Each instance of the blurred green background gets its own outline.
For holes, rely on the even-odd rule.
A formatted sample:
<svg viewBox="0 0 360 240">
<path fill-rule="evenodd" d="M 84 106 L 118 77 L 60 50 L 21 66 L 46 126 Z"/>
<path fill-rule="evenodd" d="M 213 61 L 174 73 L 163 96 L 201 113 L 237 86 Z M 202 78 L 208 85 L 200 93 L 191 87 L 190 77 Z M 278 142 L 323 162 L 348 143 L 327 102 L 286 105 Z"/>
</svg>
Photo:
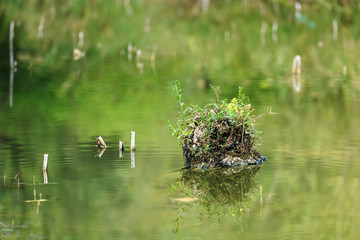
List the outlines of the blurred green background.
<svg viewBox="0 0 360 240">
<path fill-rule="evenodd" d="M 360 54 L 360 4 L 356 1 L 298 1 L 175 0 L 53 1 L 0 1 L 0 177 L 0 238 L 9 239 L 124 239 L 239 239 L 357 239 L 359 219 L 359 127 Z M 170 86 L 176 79 L 182 83 L 186 103 L 203 105 L 215 97 L 208 84 L 221 86 L 221 98 L 231 99 L 237 95 L 238 86 L 244 87 L 258 116 L 270 106 L 277 114 L 259 118 L 258 127 L 263 133 L 260 152 L 270 159 L 255 172 L 191 173 L 179 171 L 183 165 L 181 147 L 167 130 L 168 121 L 177 120 L 177 106 Z M 14 21 L 13 51 L 17 67 L 11 72 L 9 57 L 10 21 Z M 94 137 L 100 135 L 110 147 L 99 158 Z M 44 184 L 42 165 L 44 153 L 49 153 L 49 184 Z M 133 160 L 129 150 L 131 130 L 136 131 L 136 152 Z M 301 55 L 301 75 L 292 74 L 293 58 Z M 34 189 L 49 201 L 40 204 L 24 202 L 34 198 Z M 126 149 L 121 158 L 117 148 L 119 140 L 124 140 Z M 184 197 L 197 200 L 189 202 L 175 200 Z"/>
</svg>

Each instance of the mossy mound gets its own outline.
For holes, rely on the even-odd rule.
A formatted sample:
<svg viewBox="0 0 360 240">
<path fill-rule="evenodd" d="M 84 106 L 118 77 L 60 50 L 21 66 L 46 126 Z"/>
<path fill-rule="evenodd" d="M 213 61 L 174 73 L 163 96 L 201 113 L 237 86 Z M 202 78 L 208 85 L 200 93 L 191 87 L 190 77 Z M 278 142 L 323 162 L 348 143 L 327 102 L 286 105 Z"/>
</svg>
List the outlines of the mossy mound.
<svg viewBox="0 0 360 240">
<path fill-rule="evenodd" d="M 259 132 L 255 130 L 255 123 L 251 114 L 253 111 L 250 104 L 242 106 L 238 99 L 233 99 L 230 104 L 212 105 L 200 112 L 192 119 L 186 130 L 187 134 L 184 136 L 182 148 L 186 167 L 217 167 L 257 164 L 261 163 L 265 158 L 261 157 L 259 153 L 255 150 L 255 147 Z"/>
<path fill-rule="evenodd" d="M 261 156 L 256 150 L 257 143 L 261 132 L 255 129 L 255 125 L 256 119 L 253 114 L 254 110 L 240 87 L 237 99 L 233 98 L 228 104 L 226 100 L 219 100 L 219 88 L 213 88 L 217 99 L 203 108 L 196 106 L 185 107 L 181 99 L 181 90 L 177 81 L 173 87 L 177 95 L 177 99 L 181 109 L 182 117 L 178 122 L 176 127 L 170 126 L 172 133 L 178 137 L 182 142 L 183 153 L 186 167 L 199 167 L 203 168 L 236 166 L 241 165 L 255 165 L 263 162 L 266 158 Z"/>
</svg>

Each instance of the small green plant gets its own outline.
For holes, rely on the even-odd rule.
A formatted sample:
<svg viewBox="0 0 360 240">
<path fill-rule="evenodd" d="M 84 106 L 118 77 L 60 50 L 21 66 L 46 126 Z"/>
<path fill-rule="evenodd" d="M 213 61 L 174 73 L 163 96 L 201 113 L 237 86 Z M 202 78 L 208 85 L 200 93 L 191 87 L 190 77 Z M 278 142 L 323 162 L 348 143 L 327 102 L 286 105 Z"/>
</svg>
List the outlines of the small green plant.
<svg viewBox="0 0 360 240">
<path fill-rule="evenodd" d="M 215 93 L 216 99 L 210 103 L 203 107 L 195 105 L 186 106 L 183 101 L 182 94 L 182 90 L 178 81 L 174 81 L 173 90 L 176 97 L 176 101 L 179 106 L 181 118 L 173 126 L 169 121 L 169 129 L 172 134 L 178 138 L 183 146 L 183 152 L 186 159 L 190 161 L 203 162 L 215 162 L 226 155 L 230 152 L 232 156 L 242 156 L 254 154 L 256 142 L 259 138 L 260 132 L 255 129 L 255 118 L 253 114 L 254 111 L 249 102 L 249 98 L 245 94 L 242 88 L 239 86 L 238 95 L 229 102 L 220 99 L 220 88 L 211 86 Z"/>
</svg>

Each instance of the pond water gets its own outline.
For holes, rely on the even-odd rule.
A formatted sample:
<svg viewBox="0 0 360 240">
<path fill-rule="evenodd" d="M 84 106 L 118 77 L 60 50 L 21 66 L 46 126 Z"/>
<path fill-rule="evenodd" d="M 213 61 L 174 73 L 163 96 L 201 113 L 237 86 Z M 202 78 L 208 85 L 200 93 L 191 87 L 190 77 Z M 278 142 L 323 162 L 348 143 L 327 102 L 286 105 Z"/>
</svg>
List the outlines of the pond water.
<svg viewBox="0 0 360 240">
<path fill-rule="evenodd" d="M 357 7 L 348 3 L 327 5 L 320 1 L 297 8 L 291 3 L 259 1 L 227 1 L 223 3 L 203 1 L 174 1 L 161 4 L 157 1 L 115 1 L 110 4 L 97 1 L 65 1 L 60 5 L 53 1 L 45 3 L 15 1 L 0 4 L 1 47 L 0 120 L 0 239 L 276 239 L 357 239 L 359 234 L 360 211 L 360 130 L 359 81 L 360 67 L 357 60 L 360 47 Z M 208 84 L 221 86 L 221 98 L 231 99 L 236 96 L 238 87 L 244 87 L 258 116 L 270 107 L 273 114 L 258 118 L 257 127 L 263 132 L 259 151 L 270 160 L 255 168 L 208 171 L 183 171 L 182 150 L 177 139 L 168 132 L 168 120 L 175 122 L 178 117 L 178 109 L 171 87 L 176 79 L 182 83 L 186 104 L 205 104 L 215 97 Z M 9 62 L 9 26 L 14 19 L 14 55 L 17 65 L 12 77 Z M 291 69 L 295 55 L 301 55 L 301 74 L 292 76 Z M 102 152 L 96 146 L 96 136 L 102 136 L 109 148 Z M 130 153 L 130 131 L 136 131 L 136 152 Z M 47 177 L 42 170 L 44 153 L 49 155 Z M 85 53 L 79 60 L 73 60 L 74 48 Z M 119 139 L 125 142 L 125 150 L 122 154 L 118 149 Z M 9 86 L 13 77 L 13 89 Z"/>
</svg>

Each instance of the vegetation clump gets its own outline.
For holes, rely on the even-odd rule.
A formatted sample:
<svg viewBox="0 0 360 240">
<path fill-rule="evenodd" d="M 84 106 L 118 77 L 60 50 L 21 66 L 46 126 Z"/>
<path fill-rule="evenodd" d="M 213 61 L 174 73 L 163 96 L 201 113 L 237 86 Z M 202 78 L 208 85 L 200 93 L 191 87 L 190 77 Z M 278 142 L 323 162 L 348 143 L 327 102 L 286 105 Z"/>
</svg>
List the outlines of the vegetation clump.
<svg viewBox="0 0 360 240">
<path fill-rule="evenodd" d="M 256 146 L 261 132 L 255 129 L 255 125 L 256 119 L 253 114 L 254 110 L 249 102 L 249 98 L 244 94 L 243 89 L 239 86 L 238 96 L 229 102 L 219 99 L 220 91 L 219 87 L 212 87 L 216 96 L 216 100 L 208 104 L 203 108 L 196 105 L 186 107 L 182 100 L 182 91 L 180 87 L 180 83 L 176 81 L 173 86 L 177 101 L 180 107 L 181 118 L 174 127 L 169 123 L 170 132 L 181 140 L 183 153 L 185 160 L 185 167 L 199 167 L 203 168 L 258 164 L 267 159 L 261 156 L 256 150 Z"/>
</svg>

